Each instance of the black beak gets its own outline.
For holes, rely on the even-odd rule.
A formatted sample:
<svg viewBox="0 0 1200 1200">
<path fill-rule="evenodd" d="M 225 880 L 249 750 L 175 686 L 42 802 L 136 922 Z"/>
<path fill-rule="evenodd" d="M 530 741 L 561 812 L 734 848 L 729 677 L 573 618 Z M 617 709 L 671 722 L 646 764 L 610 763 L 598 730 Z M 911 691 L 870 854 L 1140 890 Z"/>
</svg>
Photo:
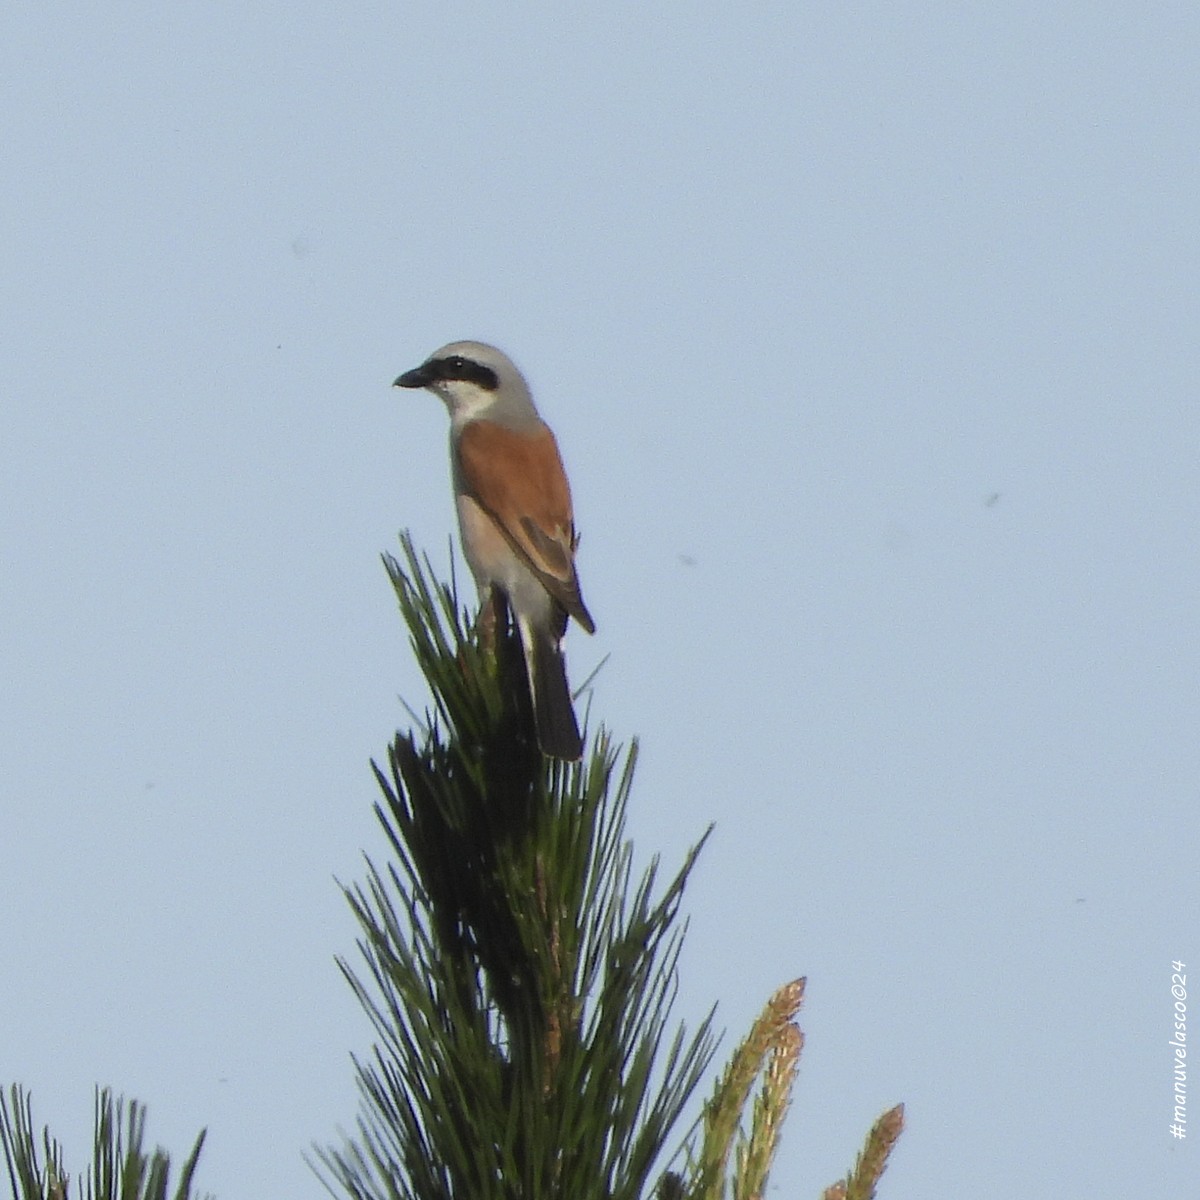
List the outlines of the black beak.
<svg viewBox="0 0 1200 1200">
<path fill-rule="evenodd" d="M 434 374 L 427 363 L 419 367 L 408 371 L 400 375 L 393 383 L 393 387 L 414 388 L 425 388 L 434 380 Z"/>
</svg>

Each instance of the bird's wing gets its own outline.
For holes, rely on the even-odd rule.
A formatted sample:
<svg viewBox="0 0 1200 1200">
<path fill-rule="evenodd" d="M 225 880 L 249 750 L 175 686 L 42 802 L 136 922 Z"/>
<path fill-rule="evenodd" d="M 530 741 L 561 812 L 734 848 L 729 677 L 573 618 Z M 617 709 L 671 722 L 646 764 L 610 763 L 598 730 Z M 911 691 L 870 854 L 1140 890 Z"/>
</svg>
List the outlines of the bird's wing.
<svg viewBox="0 0 1200 1200">
<path fill-rule="evenodd" d="M 532 434 L 519 433 L 492 421 L 480 418 L 465 425 L 459 433 L 457 447 L 460 477 L 467 492 L 495 521 L 511 545 L 563 607 L 591 631 L 595 627 L 581 599 L 574 563 L 575 534 L 569 487 L 554 436 L 545 424 Z"/>
</svg>

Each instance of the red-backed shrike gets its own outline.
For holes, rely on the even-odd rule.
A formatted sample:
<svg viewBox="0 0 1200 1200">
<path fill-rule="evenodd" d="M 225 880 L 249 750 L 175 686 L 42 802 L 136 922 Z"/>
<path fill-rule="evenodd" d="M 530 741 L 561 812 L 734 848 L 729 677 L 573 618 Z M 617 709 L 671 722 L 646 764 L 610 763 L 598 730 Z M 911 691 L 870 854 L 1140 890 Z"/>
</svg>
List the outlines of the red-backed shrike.
<svg viewBox="0 0 1200 1200">
<path fill-rule="evenodd" d="M 581 757 L 582 741 L 574 713 L 561 643 L 570 616 L 591 634 L 596 628 L 581 596 L 573 558 L 577 542 L 569 486 L 553 433 L 539 416 L 526 381 L 505 354 L 490 345 L 462 340 L 435 351 L 422 365 L 399 376 L 394 386 L 429 389 L 443 400 L 451 416 L 451 470 L 464 552 L 485 605 L 496 588 L 505 596 L 518 628 L 526 666 L 539 745 L 545 754 L 569 761 Z"/>
</svg>

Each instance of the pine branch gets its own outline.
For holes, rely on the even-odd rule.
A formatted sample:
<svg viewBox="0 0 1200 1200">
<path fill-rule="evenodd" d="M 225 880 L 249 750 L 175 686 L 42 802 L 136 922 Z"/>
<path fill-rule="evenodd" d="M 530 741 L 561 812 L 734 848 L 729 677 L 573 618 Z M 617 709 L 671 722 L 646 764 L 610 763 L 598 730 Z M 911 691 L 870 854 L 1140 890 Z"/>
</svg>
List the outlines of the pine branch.
<svg viewBox="0 0 1200 1200">
<path fill-rule="evenodd" d="M 94 1151 L 90 1176 L 80 1178 L 80 1190 L 86 1200 L 168 1200 L 191 1200 L 193 1178 L 205 1136 L 202 1131 L 184 1165 L 174 1192 L 170 1192 L 170 1163 L 168 1155 L 158 1147 L 150 1155 L 143 1151 L 146 1109 L 135 1100 L 113 1099 L 109 1089 L 96 1091 Z M 10 1090 L 11 1108 L 0 1090 L 0 1132 L 14 1200 L 68 1200 L 69 1178 L 63 1169 L 61 1148 L 45 1128 L 41 1138 L 44 1161 L 39 1158 L 29 1094 L 15 1084 Z"/>
<path fill-rule="evenodd" d="M 376 809 L 393 861 L 383 868 L 368 860 L 366 882 L 344 889 L 360 927 L 365 973 L 342 961 L 341 968 L 372 1021 L 377 1041 L 371 1059 L 356 1063 L 363 1108 L 357 1135 L 342 1148 L 317 1151 L 330 1181 L 355 1198 L 641 1200 L 684 1106 L 712 1053 L 709 1020 L 693 1033 L 669 1027 L 680 941 L 679 904 L 700 845 L 665 885 L 659 885 L 657 860 L 635 881 L 623 825 L 637 747 L 622 756 L 604 733 L 594 738 L 589 760 L 569 765 L 542 756 L 534 740 L 519 646 L 502 619 L 486 631 L 471 625 L 451 586 L 433 582 L 433 571 L 404 537 L 402 560 L 385 560 L 415 654 L 430 686 L 432 706 L 417 731 L 395 737 L 385 767 L 374 768 L 383 799 Z"/>
<path fill-rule="evenodd" d="M 857 1157 L 854 1169 L 846 1178 L 830 1186 L 823 1194 L 823 1200 L 874 1200 L 877 1186 L 904 1125 L 904 1106 L 900 1104 L 885 1112 L 874 1124 L 867 1137 L 863 1150 Z"/>
<path fill-rule="evenodd" d="M 355 1061 L 363 1107 L 356 1135 L 340 1149 L 317 1150 L 329 1185 L 356 1200 L 646 1200 L 763 1200 L 804 1043 L 795 1019 L 803 997 L 803 979 L 779 989 L 736 1051 L 707 1103 L 685 1174 L 659 1172 L 677 1121 L 712 1055 L 711 1015 L 692 1033 L 670 1021 L 685 923 L 678 918 L 682 893 L 708 833 L 664 883 L 657 858 L 637 877 L 624 828 L 637 744 L 622 755 L 603 731 L 592 739 L 590 758 L 572 765 L 544 758 L 536 746 L 519 647 L 502 610 L 489 604 L 474 623 L 460 606 L 454 584 L 437 583 L 429 563 L 404 536 L 401 559 L 385 559 L 416 658 L 431 688 L 431 704 L 413 732 L 397 735 L 375 776 L 383 797 L 376 809 L 392 860 L 382 868 L 367 860 L 365 881 L 344 889 L 359 925 L 363 967 L 340 966 L 373 1024 L 377 1042 L 369 1059 Z M 852 1175 L 839 1186 L 848 1200 L 866 1200 L 900 1131 L 899 1108 L 876 1124 Z"/>
<path fill-rule="evenodd" d="M 783 1120 L 790 1105 L 791 1094 L 804 1041 L 803 1034 L 794 1024 L 788 1023 L 781 1028 L 771 1051 L 761 1092 L 755 1100 L 749 1136 L 738 1146 L 737 1169 L 733 1189 L 736 1200 L 763 1200 L 769 1172 L 776 1153 Z"/>
<path fill-rule="evenodd" d="M 782 987 L 774 994 L 725 1069 L 704 1112 L 700 1151 L 689 1193 L 693 1200 L 723 1200 L 726 1194 L 728 1164 L 755 1081 L 767 1066 L 762 1090 L 754 1105 L 750 1133 L 739 1144 L 732 1188 L 734 1200 L 754 1200 L 763 1193 L 778 1141 L 779 1128 L 787 1109 L 804 1039 L 794 1020 L 802 1004 L 805 980 L 799 979 Z"/>
</svg>

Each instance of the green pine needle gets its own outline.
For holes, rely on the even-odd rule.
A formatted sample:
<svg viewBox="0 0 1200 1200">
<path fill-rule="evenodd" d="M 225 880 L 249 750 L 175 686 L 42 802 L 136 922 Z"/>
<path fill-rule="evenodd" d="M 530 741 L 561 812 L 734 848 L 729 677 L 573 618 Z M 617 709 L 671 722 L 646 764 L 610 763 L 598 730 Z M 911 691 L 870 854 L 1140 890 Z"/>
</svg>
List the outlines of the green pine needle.
<svg viewBox="0 0 1200 1200">
<path fill-rule="evenodd" d="M 170 1190 L 170 1159 L 159 1147 L 151 1153 L 144 1152 L 145 1108 L 135 1100 L 114 1099 L 108 1088 L 96 1092 L 94 1152 L 91 1172 L 79 1180 L 79 1193 L 88 1200 L 193 1200 L 192 1182 L 205 1135 L 202 1131 L 185 1163 L 174 1191 Z M 61 1149 L 46 1129 L 41 1136 L 42 1158 L 34 1130 L 30 1095 L 14 1084 L 10 1092 L 11 1106 L 0 1090 L 0 1141 L 3 1145 L 13 1200 L 68 1200 L 70 1180 L 63 1167 Z"/>
</svg>

